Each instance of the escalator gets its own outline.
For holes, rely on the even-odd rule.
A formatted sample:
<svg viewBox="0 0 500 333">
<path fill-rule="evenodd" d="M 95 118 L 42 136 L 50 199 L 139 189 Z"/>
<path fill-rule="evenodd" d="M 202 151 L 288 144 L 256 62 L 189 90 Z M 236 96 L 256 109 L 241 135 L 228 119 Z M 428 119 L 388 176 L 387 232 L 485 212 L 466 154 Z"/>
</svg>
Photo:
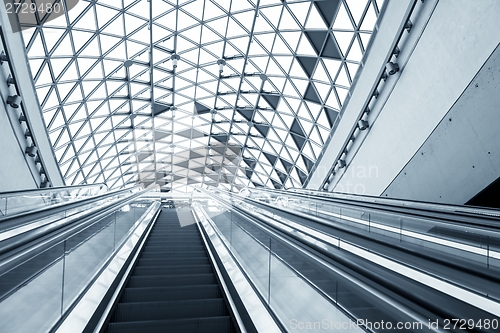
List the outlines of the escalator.
<svg viewBox="0 0 500 333">
<path fill-rule="evenodd" d="M 198 332 L 237 332 L 236 326 L 218 281 L 194 219 L 190 211 L 163 209 L 151 231 L 133 270 L 104 331 L 109 333 L 142 332 L 181 332 L 185 333 Z"/>
</svg>

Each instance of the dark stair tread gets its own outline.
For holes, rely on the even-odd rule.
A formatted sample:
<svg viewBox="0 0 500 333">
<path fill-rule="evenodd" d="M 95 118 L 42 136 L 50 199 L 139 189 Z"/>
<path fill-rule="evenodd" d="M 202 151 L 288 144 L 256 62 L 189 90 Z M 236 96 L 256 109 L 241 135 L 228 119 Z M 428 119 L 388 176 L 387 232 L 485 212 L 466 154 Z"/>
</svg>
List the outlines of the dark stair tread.
<svg viewBox="0 0 500 333">
<path fill-rule="evenodd" d="M 209 284 L 218 283 L 217 279 L 216 279 L 214 274 L 179 274 L 177 275 L 147 276 L 131 276 L 128 283 L 127 287 L 143 287 L 170 286 L 192 285 Z"/>
<path fill-rule="evenodd" d="M 137 263 L 136 267 L 147 266 L 154 266 L 181 265 L 193 265 L 210 264 L 208 257 L 194 257 L 182 258 L 171 257 L 167 258 L 140 258 Z"/>
<path fill-rule="evenodd" d="M 236 332 L 234 323 L 229 315 L 229 311 L 198 228 L 195 224 L 181 227 L 178 219 L 193 218 L 191 214 L 182 215 L 166 210 L 160 214 L 140 254 L 137 262 L 115 308 L 107 327 L 107 332 L 125 333 L 130 332 L 142 332 L 146 333 L 165 332 L 199 333 L 204 332 L 222 333 Z"/>
<path fill-rule="evenodd" d="M 211 284 L 209 285 L 177 286 L 178 287 L 155 287 L 133 288 L 126 288 L 121 297 L 120 302 L 124 303 L 129 302 L 146 302 L 161 301 L 197 299 L 201 298 L 205 299 L 214 298 L 222 298 L 222 292 L 217 284 Z"/>
<path fill-rule="evenodd" d="M 218 299 L 185 300 L 169 301 L 145 302 L 121 303 L 118 304 L 113 315 L 112 322 L 127 321 L 155 320 L 189 318 L 221 316 L 225 316 L 229 314 L 223 299 Z"/>
<path fill-rule="evenodd" d="M 126 322 L 110 323 L 107 332 L 110 333 L 135 333 L 139 332 L 144 333 L 215 333 L 231 333 L 236 332 L 229 316 L 217 316 L 219 317 L 199 318 L 178 319 L 162 320 L 148 321 Z"/>
<path fill-rule="evenodd" d="M 212 266 L 208 264 L 204 265 L 176 265 L 154 266 L 142 266 L 134 268 L 133 276 L 144 276 L 165 275 L 190 274 L 208 274 L 213 273 Z"/>
<path fill-rule="evenodd" d="M 176 247 L 165 247 L 161 248 L 156 248 L 144 249 L 143 254 L 154 253 L 175 253 L 194 252 L 198 252 L 203 253 L 204 248 L 202 247 L 182 247 L 184 248 Z"/>
<path fill-rule="evenodd" d="M 185 258 L 206 257 L 206 252 L 204 251 L 181 251 L 179 252 L 153 252 L 141 253 L 140 259 L 141 258 L 161 258 L 170 257 Z"/>
</svg>

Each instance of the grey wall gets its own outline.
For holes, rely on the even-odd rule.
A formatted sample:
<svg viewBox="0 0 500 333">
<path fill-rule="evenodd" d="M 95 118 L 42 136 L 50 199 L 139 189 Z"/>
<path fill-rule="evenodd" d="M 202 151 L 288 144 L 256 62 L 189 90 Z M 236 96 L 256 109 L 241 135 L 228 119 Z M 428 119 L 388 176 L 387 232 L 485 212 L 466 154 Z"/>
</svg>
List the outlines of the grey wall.
<svg viewBox="0 0 500 333">
<path fill-rule="evenodd" d="M 478 88 L 469 85 L 500 43 L 500 22 L 497 15 L 500 11 L 500 1 L 486 0 L 474 2 L 464 0 L 442 1 L 426 1 L 422 4 L 436 3 L 423 31 L 414 44 L 403 45 L 399 59 L 401 71 L 388 79 L 387 84 L 391 89 L 388 96 L 377 101 L 374 107 L 376 117 L 369 119 L 370 128 L 360 140 L 356 139 L 354 147 L 347 155 L 347 166 L 334 180 L 333 191 L 403 198 L 449 203 L 462 204 L 498 177 L 500 148 L 494 134 L 499 124 L 498 111 L 494 106 L 498 101 L 498 87 L 493 81 L 493 77 L 500 75 L 488 64 L 478 78 Z M 386 94 L 384 86 L 381 95 Z"/>
<path fill-rule="evenodd" d="M 0 67 L 0 94 L 1 98 L 0 109 L 0 192 L 4 192 L 17 190 L 38 188 L 37 182 L 33 175 L 28 161 L 29 157 L 23 153 L 27 144 L 23 136 L 19 138 L 22 133 L 22 129 L 17 119 L 19 111 L 10 107 L 6 102 L 7 97 L 15 92 L 13 87 L 8 88 L 6 82 L 9 72 L 9 65 L 5 62 Z M 0 52 L 4 50 L 0 43 Z"/>
<path fill-rule="evenodd" d="M 25 155 L 21 148 L 11 127 L 7 113 L 11 111 L 6 108 L 4 99 L 6 86 L 2 69 L 0 66 L 0 90 L 2 97 L 2 102 L 0 106 L 0 192 L 2 192 L 25 189 L 30 189 L 38 187 L 31 173 L 25 158 Z"/>
<path fill-rule="evenodd" d="M 469 85 L 462 95 L 418 151 L 384 192 L 384 196 L 441 202 L 463 204 L 500 176 L 500 47 L 497 47 L 493 54 Z"/>
<path fill-rule="evenodd" d="M 0 6 L 0 22 L 5 40 L 6 53 L 10 55 L 9 63 L 5 62 L 0 67 L 0 94 L 2 101 L 0 108 L 0 192 L 38 188 L 43 180 L 40 175 L 41 163 L 35 163 L 34 158 L 23 154 L 28 143 L 24 135 L 26 128 L 26 122 L 20 123 L 18 119 L 22 108 L 14 109 L 6 104 L 7 97 L 16 93 L 16 88 L 12 85 L 8 88 L 6 82 L 9 73 L 15 77 L 18 91 L 23 100 L 22 104 L 31 129 L 32 139 L 38 148 L 38 156 L 42 163 L 51 186 L 64 186 L 64 182 L 54 156 L 42 116 L 32 80 L 21 32 L 12 31 L 4 6 Z M 0 42 L 0 53 L 4 47 Z"/>
</svg>

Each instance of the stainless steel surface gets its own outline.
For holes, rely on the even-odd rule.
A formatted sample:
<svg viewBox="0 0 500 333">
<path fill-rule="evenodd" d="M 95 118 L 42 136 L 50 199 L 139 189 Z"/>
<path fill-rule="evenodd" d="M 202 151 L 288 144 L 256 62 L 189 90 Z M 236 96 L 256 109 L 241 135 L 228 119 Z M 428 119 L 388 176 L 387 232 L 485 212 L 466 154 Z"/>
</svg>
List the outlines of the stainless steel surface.
<svg viewBox="0 0 500 333">
<path fill-rule="evenodd" d="M 234 224 L 234 219 L 238 218 L 237 214 L 225 219 L 217 211 L 205 213 L 212 218 L 209 222 L 242 268 L 249 279 L 278 318 L 285 329 L 293 331 L 299 323 L 312 323 L 325 320 L 323 323 L 347 323 L 348 330 L 363 332 L 361 326 L 355 325 L 355 321 L 349 317 L 342 311 L 327 297 L 321 293 L 300 274 L 276 255 L 272 249 L 272 238 L 258 240 L 249 234 L 238 224 Z M 311 332 L 316 331 L 317 327 L 303 329 Z M 320 327 L 325 331 L 329 331 L 326 324 Z"/>
<path fill-rule="evenodd" d="M 139 220 L 137 220 L 125 237 L 125 241 L 123 245 L 119 246 L 115 254 L 104 269 L 94 281 L 90 287 L 74 307 L 55 332 L 81 332 L 85 327 L 99 305 L 114 280 L 140 239 L 141 235 L 145 232 L 152 221 L 153 217 L 157 214 L 160 207 L 160 202 L 154 202 L 142 216 Z"/>
<path fill-rule="evenodd" d="M 472 291 L 462 288 L 453 283 L 444 280 L 433 275 L 402 263 L 397 262 L 375 252 L 361 247 L 341 239 L 302 225 L 254 206 L 239 202 L 239 205 L 247 210 L 248 214 L 256 217 L 275 227 L 288 233 L 293 233 L 295 237 L 302 239 L 303 243 L 322 246 L 326 251 L 334 251 L 337 249 L 342 249 L 402 275 L 413 280 L 465 302 L 496 316 L 500 316 L 500 307 L 498 303 L 489 298 Z"/>
<path fill-rule="evenodd" d="M 217 276 L 219 283 L 221 286 L 228 302 L 232 312 L 232 316 L 235 318 L 238 328 L 241 333 L 246 333 L 247 331 L 235 304 L 218 266 L 211 249 L 210 248 L 207 240 L 200 225 L 201 221 L 194 210 L 192 210 L 193 216 L 197 222 L 197 228 L 199 229 L 202 240 L 205 246 L 207 252 L 210 259 L 213 264 L 214 270 Z"/>
<path fill-rule="evenodd" d="M 225 246 L 219 235 L 215 230 L 212 224 L 209 223 L 209 218 L 204 211 L 195 205 L 195 211 L 200 220 L 200 224 L 205 230 L 213 246 L 232 282 L 252 320 L 258 332 L 282 332 L 264 305 L 254 289 L 250 284 L 242 270 L 230 253 L 229 249 Z"/>
<path fill-rule="evenodd" d="M 49 238 L 39 243 L 34 247 L 29 248 L 8 260 L 21 260 L 18 265 L 4 271 L 0 277 L 3 282 L 10 282 L 10 292 L 3 283 L 3 298 L 0 304 L 0 332 L 45 332 L 55 325 L 86 289 L 99 273 L 112 253 L 118 249 L 130 233 L 138 224 L 137 220 L 147 209 L 152 203 L 134 203 L 125 202 L 118 211 L 108 212 L 104 211 L 101 216 L 86 224 L 84 228 L 72 227 L 58 239 Z M 51 247 L 45 248 L 46 243 Z M 34 252 L 28 257 L 29 252 Z"/>
</svg>

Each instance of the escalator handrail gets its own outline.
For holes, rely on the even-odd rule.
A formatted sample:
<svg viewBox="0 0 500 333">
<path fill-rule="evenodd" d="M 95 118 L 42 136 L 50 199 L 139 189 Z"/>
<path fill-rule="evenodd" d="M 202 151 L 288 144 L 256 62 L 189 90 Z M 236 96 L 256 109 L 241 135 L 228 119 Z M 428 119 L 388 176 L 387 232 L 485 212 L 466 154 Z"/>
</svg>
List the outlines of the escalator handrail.
<svg viewBox="0 0 500 333">
<path fill-rule="evenodd" d="M 396 307 L 401 308 L 408 314 L 425 322 L 418 313 L 409 308 L 398 301 L 389 297 L 389 296 L 355 277 L 337 267 L 332 265 L 317 257 L 311 253 L 301 248 L 296 244 L 292 243 L 289 239 L 282 237 L 284 235 L 293 239 L 296 239 L 282 230 L 283 235 L 278 234 L 272 227 L 273 230 L 268 230 L 268 232 L 284 241 L 314 261 L 318 262 L 339 274 L 342 276 L 347 277 L 357 285 L 376 297 L 383 300 L 389 304 L 395 304 Z M 244 217 L 253 224 L 260 227 L 258 223 L 254 221 L 254 218 L 261 220 L 259 217 L 254 217 L 245 211 L 236 206 L 228 204 L 224 199 L 214 195 L 210 195 L 213 199 L 226 208 L 234 211 L 238 214 Z M 337 304 L 340 311 L 356 322 L 356 317 L 340 304 Z M 308 280 L 305 281 L 314 287 L 314 289 L 319 290 L 313 283 Z M 322 290 L 320 294 L 325 295 Z M 368 330 L 367 326 L 362 328 Z M 205 191 L 207 190 L 203 189 L 201 190 Z"/>
<path fill-rule="evenodd" d="M 268 320 L 272 321 L 275 326 L 272 331 L 276 331 L 287 332 L 283 324 L 279 318 L 275 315 L 266 302 L 262 295 L 256 287 L 254 282 L 249 275 L 247 271 L 240 263 L 238 259 L 237 260 L 232 251 L 223 240 L 223 237 L 218 229 L 213 222 L 213 221 L 208 215 L 205 210 L 198 205 L 194 207 L 195 216 L 197 221 L 202 224 L 202 217 L 212 229 L 214 233 L 220 241 L 222 245 L 226 250 L 235 266 L 236 269 L 239 270 L 244 281 L 246 281 L 248 286 L 250 290 L 252 290 L 255 296 L 260 302 L 259 304 L 265 309 L 265 313 L 269 315 Z M 251 318 L 252 317 L 251 312 L 256 309 L 254 307 L 250 310 L 247 309 L 247 312 Z M 200 229 L 205 229 L 205 227 L 200 227 Z M 258 325 L 256 322 L 254 325 Z"/>
<path fill-rule="evenodd" d="M 70 202 L 57 204 L 49 207 L 49 208 L 37 210 L 10 216 L 0 221 L 0 226 L 2 226 L 2 230 L 0 232 L 11 231 L 19 227 L 25 227 L 27 224 L 34 223 L 42 219 L 45 219 L 49 217 L 83 205 L 89 204 L 123 193 L 130 192 L 134 188 L 127 188 L 125 189 L 121 189 L 115 190 L 91 197 L 88 198 Z M 34 227 L 35 230 L 38 227 Z M 28 230 L 23 232 L 29 232 Z"/>
<path fill-rule="evenodd" d="M 268 191 L 274 193 L 284 196 L 304 199 L 315 200 L 337 204 L 349 205 L 358 208 L 375 210 L 375 211 L 395 213 L 415 217 L 423 217 L 437 219 L 470 225 L 494 228 L 500 228 L 500 210 L 497 214 L 495 210 L 492 210 L 499 216 L 480 214 L 473 214 L 469 207 L 453 206 L 463 210 L 447 211 L 440 210 L 439 207 L 431 207 L 433 204 L 426 208 L 409 207 L 403 205 L 379 203 L 361 201 L 357 200 L 338 198 L 334 198 L 327 196 L 306 194 L 290 192 L 286 192 L 275 190 L 265 190 L 264 192 Z M 264 191 L 260 189 L 258 191 Z"/>
<path fill-rule="evenodd" d="M 26 194 L 37 194 L 37 193 L 61 191 L 68 189 L 68 190 L 80 188 L 95 187 L 105 187 L 107 188 L 106 184 L 102 183 L 99 183 L 95 184 L 73 185 L 66 186 L 42 188 L 30 189 L 18 191 L 0 192 L 0 199 L 4 197 L 17 196 L 23 195 Z"/>
<path fill-rule="evenodd" d="M 100 270 L 96 272 L 80 295 L 67 310 L 64 315 L 51 330 L 51 332 L 61 332 L 68 331 L 68 326 L 71 332 L 75 331 L 75 324 L 80 325 L 84 322 L 87 324 L 80 330 L 85 333 L 96 332 L 100 332 L 117 299 L 121 294 L 122 288 L 128 280 L 128 276 L 133 269 L 143 247 L 161 211 L 161 204 L 156 200 L 136 222 L 134 227 L 131 228 L 121 242 L 102 265 Z M 122 264 L 120 269 L 116 272 L 116 267 L 110 268 L 113 262 L 117 261 L 121 262 L 123 258 L 119 258 L 119 254 L 123 247 L 140 226 L 143 223 L 147 223 L 147 225 L 136 241 L 134 246 L 130 249 L 130 254 Z M 110 283 L 109 276 L 103 278 L 104 282 L 110 285 L 100 302 L 96 304 L 95 294 L 93 294 L 91 290 L 105 272 L 109 270 L 115 271 L 116 277 Z M 92 299 L 91 306 L 95 306 L 95 311 L 91 313 L 90 318 L 85 318 L 89 321 L 82 321 L 82 311 L 77 311 L 81 308 L 88 308 L 89 304 L 81 302 L 87 295 L 88 293 Z M 152 217 L 148 221 L 144 219 L 152 212 L 154 212 Z M 89 316 L 89 311 L 86 311 L 85 315 Z"/>
<path fill-rule="evenodd" d="M 148 190 L 143 190 L 113 203 L 104 209 L 88 214 L 87 216 L 70 219 L 62 225 L 58 225 L 53 228 L 39 233 L 35 233 L 26 238 L 18 247 L 7 252 L 0 256 L 0 273 L 6 272 L 32 258 L 42 252 L 58 244 L 65 239 L 78 232 L 88 226 L 99 221 L 108 215 L 126 205 L 131 203 Z"/>
<path fill-rule="evenodd" d="M 295 268 L 275 253 L 275 257 L 283 264 L 295 274 L 303 280 L 308 285 L 324 297 L 331 303 L 338 307 L 339 307 L 340 311 L 347 315 L 353 322 L 357 322 L 357 318 L 344 307 L 341 305 L 336 303 L 330 296 L 325 293 L 320 289 L 311 281 L 301 273 Z M 261 246 L 269 251 L 272 251 L 269 247 L 258 239 L 244 228 L 238 224 L 237 224 L 243 231 L 257 243 Z M 247 221 L 251 221 L 253 223 L 252 219 L 244 215 L 239 211 L 233 210 L 237 213 L 241 215 L 246 217 Z M 265 232 L 268 232 L 259 225 L 254 223 L 255 227 L 256 226 Z M 231 209 L 234 207 L 230 207 L 224 203 L 218 202 L 224 205 L 227 209 Z M 367 328 L 366 328 L 367 332 L 375 333 Z M 214 229 L 217 233 L 221 233 L 215 227 Z"/>
<path fill-rule="evenodd" d="M 230 293 L 222 275 L 221 271 L 218 266 L 213 253 L 208 243 L 207 236 L 206 238 L 202 227 L 200 223 L 196 223 L 197 228 L 200 233 L 201 237 L 206 249 L 209 258 L 213 265 L 216 277 L 220 285 L 229 306 L 229 309 L 235 319 L 235 323 L 238 327 L 239 333 L 247 333 L 247 331 L 233 299 Z M 193 217 L 197 220 L 200 220 L 196 212 L 192 210 Z"/>
<path fill-rule="evenodd" d="M 273 209 L 290 214 L 338 229 L 353 235 L 391 247 L 407 252 L 406 248 L 394 243 L 364 235 L 352 230 L 345 226 L 339 225 L 332 225 L 330 220 L 325 220 L 324 218 L 308 214 L 298 211 L 290 211 L 278 206 L 272 206 L 268 203 L 263 202 L 250 198 L 246 198 L 234 193 L 230 193 L 226 191 L 221 191 L 233 197 L 238 197 L 239 200 L 248 201 L 252 204 L 266 207 L 269 209 Z M 450 266 L 460 270 L 463 270 L 493 281 L 500 281 L 496 271 L 485 270 L 484 267 L 474 266 L 467 264 L 458 260 L 452 261 L 422 252 L 409 251 L 413 254 L 431 261 L 441 263 L 439 264 Z M 350 241 L 342 240 L 346 243 Z"/>
<path fill-rule="evenodd" d="M 337 260 L 337 258 L 328 251 L 323 251 L 322 246 L 315 246 L 314 242 L 310 242 L 306 241 L 304 242 L 297 237 L 294 232 L 285 231 L 283 230 L 279 230 L 284 234 L 301 242 L 321 252 L 332 259 Z M 237 206 L 226 203 L 226 199 L 218 197 L 217 195 L 213 195 L 214 200 L 218 201 L 220 203 L 224 203 L 224 206 L 231 207 L 232 210 L 237 211 L 242 215 L 250 215 L 255 217 L 254 218 L 267 224 L 267 223 L 262 217 L 254 216 L 254 212 L 250 212 L 248 213 Z M 404 293 L 399 286 L 390 281 L 390 279 L 382 279 L 385 285 L 388 285 L 390 290 L 394 289 L 398 293 Z M 498 302 L 490 297 L 490 302 L 487 306 L 488 310 L 481 307 L 479 308 L 483 311 L 491 312 L 492 307 L 491 302 Z M 444 319 L 448 317 L 453 314 L 447 313 L 448 309 L 439 309 L 445 312 L 439 315 L 444 315 Z M 365 249 L 347 241 L 342 240 L 342 243 L 346 243 L 351 245 L 355 245 L 355 246 L 368 252 L 372 252 L 372 251 Z M 468 300 L 466 302 L 473 306 L 477 307 L 477 299 L 472 301 Z M 325 241 L 310 235 L 308 236 L 312 238 L 320 241 L 327 244 Z M 434 278 L 434 279 L 450 285 L 450 283 L 444 280 Z M 368 274 L 371 274 L 369 270 L 366 271 L 366 267 L 360 266 L 361 270 L 365 270 Z M 410 301 L 415 299 L 419 296 L 410 295 Z M 475 294 L 474 292 L 467 290 L 463 289 L 464 292 L 471 294 Z M 350 263 L 348 264 L 352 264 L 352 261 L 348 259 L 345 261 Z M 488 297 L 484 295 L 476 294 L 477 296 L 484 297 Z M 339 245 L 329 244 L 334 247 L 338 247 Z M 430 306 L 430 303 L 425 304 L 426 307 Z M 264 218 L 271 220 L 270 216 Z M 285 225 L 287 223 L 279 222 Z M 455 286 L 456 289 L 461 287 Z M 416 281 L 414 283 L 422 283 Z M 364 273 L 360 271 L 361 274 L 365 274 Z M 443 290 L 442 293 L 446 294 Z M 409 291 L 408 289 L 404 292 Z M 272 228 L 274 229 L 274 225 Z"/>
<path fill-rule="evenodd" d="M 285 193 L 296 193 L 304 195 L 313 196 L 320 198 L 329 198 L 341 200 L 354 201 L 362 203 L 373 203 L 390 206 L 415 209 L 417 210 L 432 211 L 443 213 L 461 213 L 480 216 L 481 217 L 488 217 L 496 219 L 500 219 L 500 209 L 491 207 L 455 205 L 457 204 L 436 203 L 432 202 L 393 198 L 364 195 L 332 192 L 326 192 L 302 189 L 292 189 L 288 192 L 270 189 L 270 191 L 273 191 Z"/>
</svg>

